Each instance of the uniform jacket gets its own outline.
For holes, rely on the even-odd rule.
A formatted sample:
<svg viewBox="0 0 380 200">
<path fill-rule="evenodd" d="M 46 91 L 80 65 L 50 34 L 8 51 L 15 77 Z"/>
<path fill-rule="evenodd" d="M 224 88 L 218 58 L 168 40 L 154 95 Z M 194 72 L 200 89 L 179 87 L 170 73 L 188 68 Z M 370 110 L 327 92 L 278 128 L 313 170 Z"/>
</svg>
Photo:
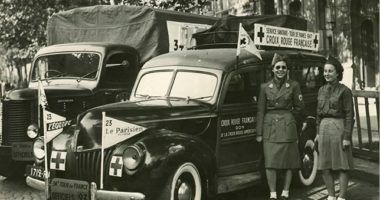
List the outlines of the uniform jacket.
<svg viewBox="0 0 380 200">
<path fill-rule="evenodd" d="M 354 116 L 353 99 L 351 90 L 348 87 L 338 82 L 334 84 L 326 84 L 319 89 L 318 96 L 317 118 L 316 123 L 317 121 L 317 129 L 319 126 L 321 119 L 326 117 L 339 118 L 344 119 L 344 139 L 351 140 L 352 132 L 354 121 Z"/>
<path fill-rule="evenodd" d="M 301 119 L 304 111 L 304 104 L 299 84 L 297 82 L 290 80 L 285 81 L 280 88 L 277 88 L 273 80 L 261 85 L 258 103 L 257 124 L 257 132 L 258 136 L 263 136 L 264 140 L 272 142 L 293 142 L 297 140 L 297 132 L 296 119 Z"/>
</svg>

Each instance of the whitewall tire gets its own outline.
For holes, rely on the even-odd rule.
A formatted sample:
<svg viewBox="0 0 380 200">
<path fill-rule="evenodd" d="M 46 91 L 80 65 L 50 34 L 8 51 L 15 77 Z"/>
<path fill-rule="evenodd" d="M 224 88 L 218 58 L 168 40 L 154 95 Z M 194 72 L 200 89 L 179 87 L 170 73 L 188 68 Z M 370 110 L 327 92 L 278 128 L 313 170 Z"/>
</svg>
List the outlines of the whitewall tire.
<svg viewBox="0 0 380 200">
<path fill-rule="evenodd" d="M 303 152 L 300 152 L 301 156 L 301 160 L 302 164 L 301 163 L 301 168 L 298 173 L 300 181 L 303 185 L 308 186 L 312 184 L 315 181 L 317 173 L 318 159 L 318 154 L 315 150 L 314 145 L 314 141 L 310 140 L 307 140 L 307 141 L 302 149 Z"/>
</svg>

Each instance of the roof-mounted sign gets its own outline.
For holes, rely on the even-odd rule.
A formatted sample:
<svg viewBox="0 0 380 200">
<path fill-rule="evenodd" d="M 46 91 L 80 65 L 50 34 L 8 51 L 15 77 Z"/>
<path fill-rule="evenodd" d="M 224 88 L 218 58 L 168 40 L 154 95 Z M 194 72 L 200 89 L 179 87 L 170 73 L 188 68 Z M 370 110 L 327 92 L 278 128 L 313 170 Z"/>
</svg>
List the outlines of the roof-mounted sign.
<svg viewBox="0 0 380 200">
<path fill-rule="evenodd" d="M 278 47 L 294 48 L 308 50 L 317 51 L 319 47 L 319 34 L 317 33 L 292 29 L 273 26 L 260 24 L 255 24 L 254 31 L 254 41 L 255 45 L 271 46 Z"/>
</svg>

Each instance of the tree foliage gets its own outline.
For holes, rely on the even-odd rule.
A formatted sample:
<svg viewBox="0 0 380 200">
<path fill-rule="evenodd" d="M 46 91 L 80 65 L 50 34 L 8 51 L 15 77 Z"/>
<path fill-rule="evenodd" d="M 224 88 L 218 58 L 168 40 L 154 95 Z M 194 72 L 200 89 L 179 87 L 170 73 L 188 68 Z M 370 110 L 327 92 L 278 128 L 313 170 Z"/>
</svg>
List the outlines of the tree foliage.
<svg viewBox="0 0 380 200">
<path fill-rule="evenodd" d="M 54 13 L 68 8 L 68 4 L 63 1 L 41 0 L 33 0 L 29 1 L 17 0 L 4 0 L 0 2 L 0 42 L 3 54 L 1 56 L 1 61 L 2 67 L 10 67 L 18 69 L 18 74 L 21 78 L 20 81 L 25 83 L 25 78 L 20 70 L 28 63 L 30 63 L 37 50 L 41 47 L 46 45 L 46 29 L 47 19 Z"/>
<path fill-rule="evenodd" d="M 6 58 L 7 62 L 17 65 L 30 61 L 33 57 L 37 49 L 46 44 L 46 26 L 48 17 L 54 13 L 67 8 L 67 6 L 61 2 L 48 0 L 37 0 L 29 1 L 16 0 L 12 1 L 3 1 L 0 5 L 0 33 L 1 31 L 0 42 L 2 44 L 2 48 L 6 49 Z"/>
</svg>

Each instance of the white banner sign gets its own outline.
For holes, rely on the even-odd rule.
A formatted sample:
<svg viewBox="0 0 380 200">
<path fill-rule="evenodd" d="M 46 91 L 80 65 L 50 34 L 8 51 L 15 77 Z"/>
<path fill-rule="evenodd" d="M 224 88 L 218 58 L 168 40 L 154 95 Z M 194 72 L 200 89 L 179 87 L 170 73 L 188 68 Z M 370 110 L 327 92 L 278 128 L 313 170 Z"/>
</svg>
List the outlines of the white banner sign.
<svg viewBox="0 0 380 200">
<path fill-rule="evenodd" d="M 254 33 L 254 43 L 257 45 L 269 46 L 280 47 L 292 48 L 308 50 L 317 51 L 320 43 L 319 39 L 320 37 L 318 33 L 311 32 L 298 30 L 294 29 L 284 28 L 274 26 L 259 24 L 255 24 Z"/>
</svg>

